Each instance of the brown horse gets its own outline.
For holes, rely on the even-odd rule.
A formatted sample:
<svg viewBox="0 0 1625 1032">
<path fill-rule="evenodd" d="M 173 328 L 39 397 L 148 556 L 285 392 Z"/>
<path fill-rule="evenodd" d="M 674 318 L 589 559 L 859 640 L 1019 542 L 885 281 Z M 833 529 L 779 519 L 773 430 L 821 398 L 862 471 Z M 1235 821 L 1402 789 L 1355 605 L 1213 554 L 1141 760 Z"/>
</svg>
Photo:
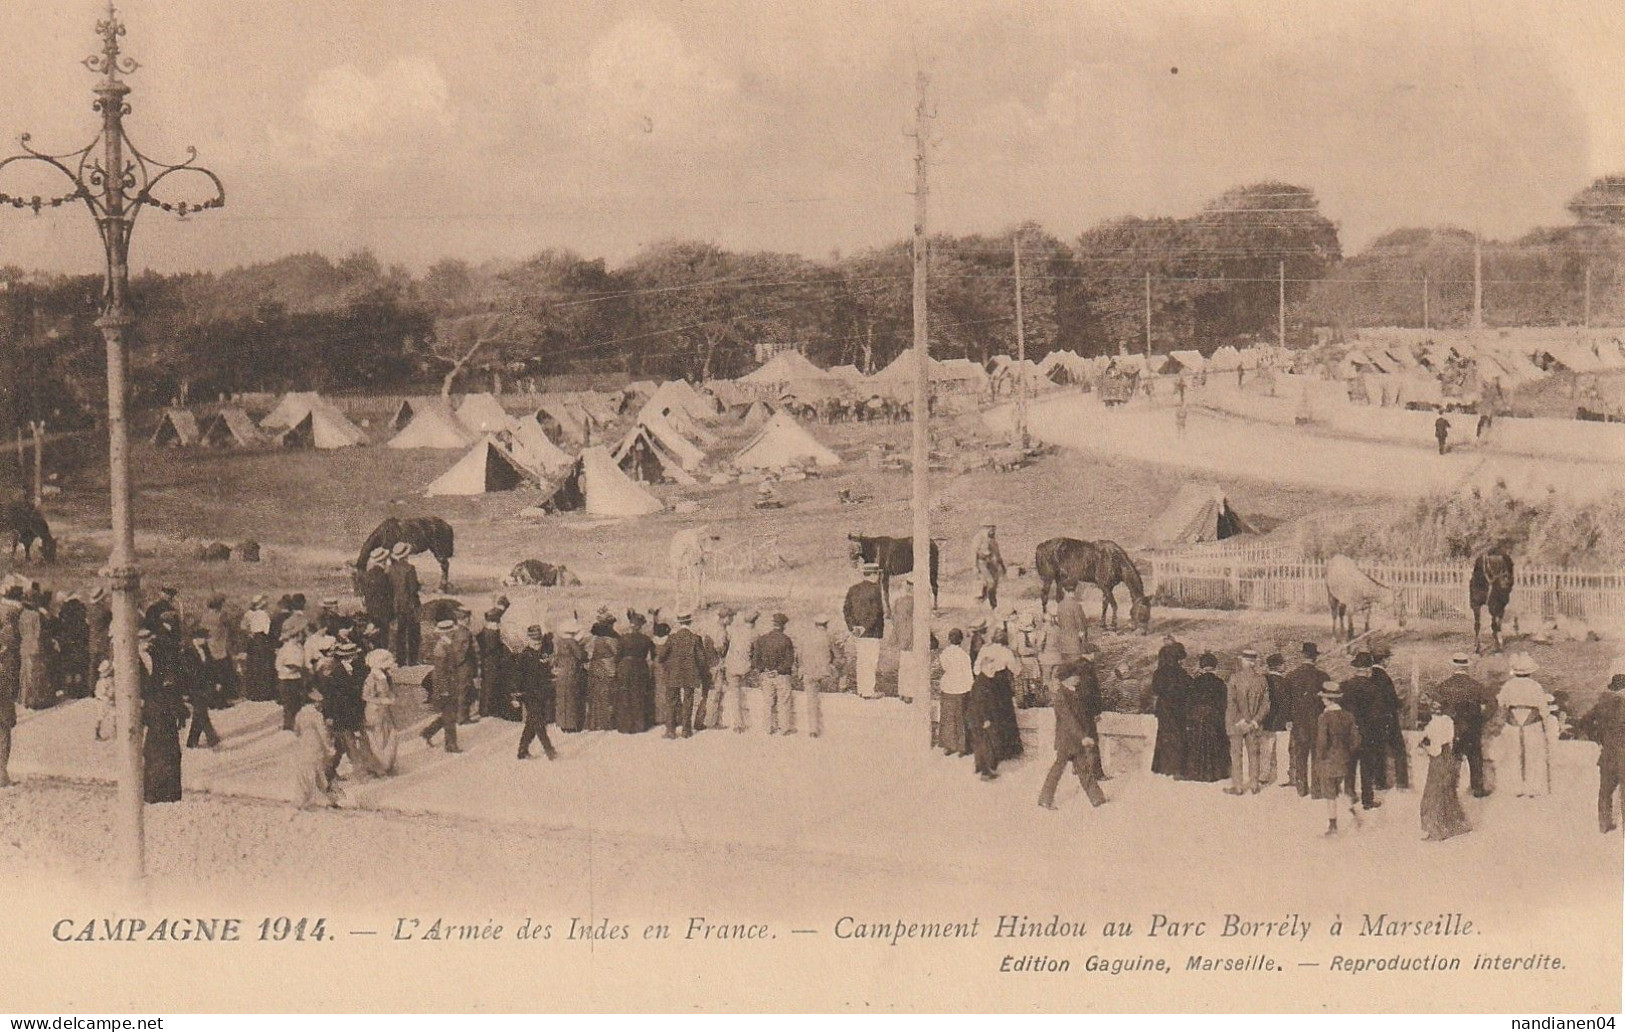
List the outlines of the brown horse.
<svg viewBox="0 0 1625 1032">
<path fill-rule="evenodd" d="M 36 541 L 40 543 L 43 561 L 50 563 L 56 560 L 57 544 L 41 511 L 27 500 L 16 500 L 6 504 L 0 512 L 0 533 L 9 534 L 11 543 L 10 552 L 13 559 L 18 548 L 22 548 L 25 560 L 32 560 L 32 547 Z"/>
<path fill-rule="evenodd" d="M 1481 612 L 1487 606 L 1490 614 L 1492 636 L 1497 652 L 1502 648 L 1502 623 L 1514 584 L 1514 564 L 1511 556 L 1498 548 L 1477 555 L 1474 561 L 1469 586 L 1469 601 L 1473 612 L 1475 652 L 1480 651 Z"/>
<path fill-rule="evenodd" d="M 1131 624 L 1142 633 L 1148 633 L 1151 607 L 1139 571 L 1124 549 L 1113 540 L 1089 542 L 1064 537 L 1046 540 L 1035 550 L 1034 567 L 1041 581 L 1041 607 L 1046 613 L 1052 584 L 1057 602 L 1068 590 L 1076 592 L 1080 584 L 1086 582 L 1095 584 L 1102 592 L 1101 624 L 1106 627 L 1109 610 L 1111 627 L 1117 627 L 1116 585 L 1127 585 L 1131 598 Z"/>
<path fill-rule="evenodd" d="M 439 564 L 442 574 L 440 589 L 448 592 L 450 559 L 454 556 L 454 530 L 446 521 L 438 517 L 413 516 L 403 518 L 389 517 L 379 524 L 368 537 L 361 548 L 355 567 L 358 575 L 365 568 L 370 553 L 377 547 L 389 549 L 399 542 L 407 542 L 413 555 L 426 551 L 430 552 Z"/>
</svg>

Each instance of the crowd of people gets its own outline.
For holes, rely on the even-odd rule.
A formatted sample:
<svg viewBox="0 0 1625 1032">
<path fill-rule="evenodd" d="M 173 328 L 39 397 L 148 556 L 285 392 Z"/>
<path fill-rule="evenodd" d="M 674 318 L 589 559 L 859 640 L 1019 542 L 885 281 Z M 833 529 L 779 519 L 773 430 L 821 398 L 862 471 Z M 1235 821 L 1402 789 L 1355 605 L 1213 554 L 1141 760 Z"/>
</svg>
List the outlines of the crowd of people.
<svg viewBox="0 0 1625 1032">
<path fill-rule="evenodd" d="M 936 743 L 946 755 L 971 758 L 974 775 L 989 781 L 1024 751 L 1018 709 L 1046 705 L 1054 710 L 1054 756 L 1038 804 L 1053 808 L 1059 781 L 1070 765 L 1093 806 L 1106 803 L 1099 717 L 1107 709 L 1088 621 L 1073 592 L 1045 616 L 993 613 L 933 636 L 923 656 L 914 649 L 910 590 L 885 598 L 876 565 L 867 563 L 841 609 L 848 636 L 836 636 L 822 613 L 789 634 L 789 615 L 718 606 L 697 629 L 696 614 L 599 610 L 589 622 L 570 617 L 526 627 L 518 648 L 503 635 L 509 602 L 500 597 L 477 625 L 468 609 L 447 599 L 436 603 L 432 630 L 424 636 L 417 574 L 405 555 L 378 550 L 360 577 L 361 609 L 347 613 L 336 598 L 323 598 L 311 613 L 304 595 L 257 596 L 241 609 L 217 592 L 188 614 L 176 589 L 165 587 L 142 609 L 138 634 L 148 802 L 179 800 L 183 752 L 220 745 L 210 712 L 239 700 L 278 702 L 284 730 L 297 736 L 293 778 L 300 807 L 339 806 L 339 782 L 390 776 L 419 691 L 432 712 L 419 735 L 457 754 L 459 727 L 488 717 L 522 724 L 516 758 L 556 757 L 552 733 L 661 731 L 668 740 L 765 723 L 768 735 L 823 735 L 822 694 L 848 689 L 867 699 L 882 695 L 881 647 L 894 657 L 899 690 L 906 692 L 914 664 L 929 663 L 938 713 Z M 1426 761 L 1420 820 L 1427 839 L 1442 840 L 1471 831 L 1459 794 L 1460 766 L 1468 766 L 1467 791 L 1487 796 L 1486 746 L 1494 744 L 1496 790 L 1522 798 L 1547 795 L 1558 717 L 1527 653 L 1511 657 L 1511 676 L 1497 689 L 1473 677 L 1471 656 L 1455 655 L 1452 674 L 1424 692 L 1411 712 L 1386 669 L 1389 651 L 1376 644 L 1354 656 L 1352 675 L 1338 682 L 1322 668 L 1317 644 L 1307 641 L 1290 671 L 1282 655 L 1243 648 L 1227 680 L 1212 652 L 1192 658 L 1171 635 L 1163 640 L 1149 685 L 1157 721 L 1151 771 L 1180 781 L 1227 784 L 1226 793 L 1248 797 L 1274 784 L 1325 803 L 1330 835 L 1382 804 L 1382 793 L 1411 787 L 1411 755 L 1402 729 L 1415 719 Z M 104 590 L 61 596 L 32 583 L 0 584 L 0 786 L 5 784 L 16 705 L 37 709 L 93 695 L 99 702 L 96 739 L 117 734 L 109 640 L 112 612 Z M 1625 777 L 1625 670 L 1622 665 L 1580 729 L 1600 744 L 1599 828 L 1615 831 L 1614 800 Z M 404 680 L 400 669 L 421 664 L 427 672 Z M 994 604 L 997 573 L 983 599 Z"/>
</svg>

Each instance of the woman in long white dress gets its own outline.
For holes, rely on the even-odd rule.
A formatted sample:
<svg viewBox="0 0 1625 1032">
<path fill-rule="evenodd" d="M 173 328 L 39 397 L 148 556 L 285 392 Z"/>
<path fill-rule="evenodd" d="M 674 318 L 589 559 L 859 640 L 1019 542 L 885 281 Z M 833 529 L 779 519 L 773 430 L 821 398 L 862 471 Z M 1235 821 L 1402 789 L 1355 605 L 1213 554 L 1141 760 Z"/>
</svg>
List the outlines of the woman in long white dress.
<svg viewBox="0 0 1625 1032">
<path fill-rule="evenodd" d="M 363 687 L 363 699 L 365 703 L 365 732 L 369 746 L 378 760 L 384 774 L 394 774 L 399 743 L 398 738 L 399 722 L 396 713 L 397 698 L 391 674 L 396 668 L 396 661 L 392 653 L 384 649 L 374 649 L 365 657 L 369 672 Z"/>
<path fill-rule="evenodd" d="M 1497 699 L 1501 729 L 1497 737 L 1496 776 L 1498 791 L 1507 791 L 1519 798 L 1544 796 L 1549 794 L 1551 743 L 1556 738 L 1556 721 L 1553 715 L 1551 697 L 1533 675 L 1538 668 L 1527 653 L 1519 653 L 1511 658 L 1511 675 L 1499 691 Z"/>
<path fill-rule="evenodd" d="M 333 743 L 320 707 L 323 697 L 319 691 L 312 689 L 308 696 L 310 704 L 301 708 L 295 718 L 294 725 L 297 741 L 294 757 L 295 790 L 294 805 L 300 809 L 339 807 L 342 796 L 338 788 L 332 784 L 327 775 L 327 767 L 332 754 Z"/>
</svg>

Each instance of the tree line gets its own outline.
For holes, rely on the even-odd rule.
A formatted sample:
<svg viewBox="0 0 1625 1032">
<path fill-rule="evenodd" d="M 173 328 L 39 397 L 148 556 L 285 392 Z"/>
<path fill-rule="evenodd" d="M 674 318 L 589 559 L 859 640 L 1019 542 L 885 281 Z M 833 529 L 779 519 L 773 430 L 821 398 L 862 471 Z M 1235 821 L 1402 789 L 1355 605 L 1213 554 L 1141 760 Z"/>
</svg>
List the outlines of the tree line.
<svg viewBox="0 0 1625 1032">
<path fill-rule="evenodd" d="M 497 389 L 561 373 L 606 372 L 637 378 L 739 377 L 779 348 L 798 348 L 818 364 L 880 370 L 912 342 L 911 249 L 908 241 L 823 259 L 680 240 L 650 246 L 620 266 L 558 248 L 522 260 L 477 264 L 447 259 L 416 275 L 364 252 L 336 260 L 310 252 L 217 273 L 141 274 L 131 286 L 139 321 L 132 338 L 135 402 L 143 408 L 251 391 L 318 389 L 329 392 Z M 1162 351 L 1275 339 L 1283 284 L 1291 334 L 1319 325 L 1421 324 L 1422 277 L 1431 277 L 1429 320 L 1436 326 L 1463 321 L 1471 304 L 1471 237 L 1454 230 L 1399 230 L 1345 260 L 1337 231 L 1308 187 L 1266 181 L 1229 190 L 1189 217 L 1119 218 L 1094 226 L 1069 242 L 1030 222 L 996 235 L 937 236 L 930 243 L 931 336 L 934 355 L 979 360 L 1016 352 L 1014 253 L 1022 250 L 1021 294 L 1027 355 L 1036 359 L 1057 348 L 1091 355 L 1146 348 Z M 105 405 L 102 344 L 94 325 L 102 285 L 98 277 L 44 275 L 0 267 L 0 430 L 40 417 L 59 427 L 94 417 Z M 1575 198 L 1577 224 L 1486 247 L 1486 308 L 1493 322 L 1570 322 L 1587 265 L 1591 266 L 1594 321 L 1625 317 L 1616 283 L 1621 256 L 1610 225 L 1625 187 L 1602 179 Z"/>
</svg>

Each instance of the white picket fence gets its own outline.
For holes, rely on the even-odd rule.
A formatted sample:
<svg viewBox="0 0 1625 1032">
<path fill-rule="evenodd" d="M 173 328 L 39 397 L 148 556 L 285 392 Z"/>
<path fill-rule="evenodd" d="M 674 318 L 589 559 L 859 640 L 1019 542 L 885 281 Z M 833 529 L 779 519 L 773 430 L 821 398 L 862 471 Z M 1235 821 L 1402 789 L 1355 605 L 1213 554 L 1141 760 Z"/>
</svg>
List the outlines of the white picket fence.
<svg viewBox="0 0 1625 1032">
<path fill-rule="evenodd" d="M 1328 611 L 1324 563 L 1305 561 L 1255 544 L 1173 555 L 1153 555 L 1149 561 L 1148 591 L 1165 604 L 1194 607 L 1276 609 L 1318 613 Z M 1625 622 L 1625 571 L 1555 569 L 1518 566 L 1510 611 L 1546 622 L 1560 618 L 1597 624 Z M 1471 564 L 1360 563 L 1362 570 L 1393 589 L 1407 617 L 1450 618 L 1470 616 L 1469 591 Z"/>
</svg>

